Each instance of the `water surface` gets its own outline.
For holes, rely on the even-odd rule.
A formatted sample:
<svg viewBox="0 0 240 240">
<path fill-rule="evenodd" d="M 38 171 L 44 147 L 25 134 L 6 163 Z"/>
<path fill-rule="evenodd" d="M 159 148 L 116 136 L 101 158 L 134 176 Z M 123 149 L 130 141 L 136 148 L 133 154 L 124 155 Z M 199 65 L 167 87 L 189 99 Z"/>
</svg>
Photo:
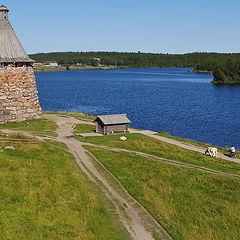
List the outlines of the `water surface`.
<svg viewBox="0 0 240 240">
<path fill-rule="evenodd" d="M 40 73 L 36 74 L 41 105 L 44 111 L 65 111 L 82 112 L 95 115 L 108 114 L 127 113 L 132 122 L 132 127 L 157 131 L 165 131 L 173 135 L 181 137 L 209 143 L 224 147 L 233 144 L 240 149 L 239 115 L 240 117 L 240 86 L 215 86 L 209 83 L 212 79 L 212 75 L 203 73 L 191 73 L 187 71 L 190 69 L 176 68 L 141 68 L 137 69 L 90 70 L 63 71 Z"/>
</svg>

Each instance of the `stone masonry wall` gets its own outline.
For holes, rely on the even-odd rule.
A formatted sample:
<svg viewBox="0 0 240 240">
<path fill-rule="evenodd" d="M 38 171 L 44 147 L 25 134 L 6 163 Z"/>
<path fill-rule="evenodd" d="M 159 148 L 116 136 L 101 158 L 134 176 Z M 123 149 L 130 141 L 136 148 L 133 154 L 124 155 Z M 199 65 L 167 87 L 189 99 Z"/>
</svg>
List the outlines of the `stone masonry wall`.
<svg viewBox="0 0 240 240">
<path fill-rule="evenodd" d="M 8 122 L 17 122 L 27 120 L 37 119 L 41 117 L 41 107 L 40 107 L 34 72 L 32 66 L 26 66 L 20 67 L 9 66 L 5 67 L 0 67 L 0 124 Z"/>
</svg>

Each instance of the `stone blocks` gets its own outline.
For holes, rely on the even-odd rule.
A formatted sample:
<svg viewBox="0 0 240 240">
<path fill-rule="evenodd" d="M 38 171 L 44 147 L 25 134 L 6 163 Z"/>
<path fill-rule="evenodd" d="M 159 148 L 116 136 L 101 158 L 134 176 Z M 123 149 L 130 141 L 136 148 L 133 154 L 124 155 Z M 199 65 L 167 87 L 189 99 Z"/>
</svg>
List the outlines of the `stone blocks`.
<svg viewBox="0 0 240 240">
<path fill-rule="evenodd" d="M 16 67 L 12 66 L 8 66 L 6 67 L 0 67 L 0 123 L 13 122 L 17 122 L 27 120 L 37 119 L 41 117 L 41 108 L 39 102 L 38 94 L 37 90 L 35 77 L 33 69 L 31 66 Z"/>
</svg>

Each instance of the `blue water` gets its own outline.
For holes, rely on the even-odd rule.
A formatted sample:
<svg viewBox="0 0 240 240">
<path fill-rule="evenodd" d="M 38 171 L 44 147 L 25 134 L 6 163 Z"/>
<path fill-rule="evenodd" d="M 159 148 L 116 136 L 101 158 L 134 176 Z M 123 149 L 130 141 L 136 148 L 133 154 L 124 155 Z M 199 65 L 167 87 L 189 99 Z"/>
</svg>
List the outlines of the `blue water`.
<svg viewBox="0 0 240 240">
<path fill-rule="evenodd" d="M 215 86 L 209 83 L 212 79 L 212 74 L 194 73 L 187 72 L 190 69 L 176 68 L 154 68 L 146 69 L 140 68 L 138 69 L 91 70 L 66 71 L 39 73 L 36 74 L 38 88 L 41 105 L 44 111 L 63 111 L 82 112 L 95 115 L 108 114 L 127 113 L 131 121 L 134 128 L 149 129 L 156 131 L 165 131 L 173 135 L 181 137 L 209 143 L 225 147 L 233 144 L 240 149 L 240 133 L 239 129 L 240 103 L 240 86 Z"/>
</svg>

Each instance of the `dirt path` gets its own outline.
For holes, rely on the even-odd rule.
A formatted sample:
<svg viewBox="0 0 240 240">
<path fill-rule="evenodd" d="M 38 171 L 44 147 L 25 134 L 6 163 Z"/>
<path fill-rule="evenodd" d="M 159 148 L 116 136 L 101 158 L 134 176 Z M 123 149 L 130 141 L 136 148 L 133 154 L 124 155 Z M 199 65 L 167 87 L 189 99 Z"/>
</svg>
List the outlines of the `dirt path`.
<svg viewBox="0 0 240 240">
<path fill-rule="evenodd" d="M 142 130 L 130 129 L 130 133 L 137 133 L 145 135 L 156 139 L 170 144 L 178 146 L 185 149 L 194 151 L 202 153 L 204 153 L 206 149 L 201 147 L 179 141 L 165 137 L 157 135 L 156 136 L 157 132 L 152 131 L 148 130 Z M 226 160 L 231 161 L 236 163 L 240 163 L 240 159 L 236 158 L 231 158 L 227 156 L 220 152 L 218 152 L 217 157 Z M 94 123 L 90 121 L 86 121 L 78 120 L 72 117 L 68 117 L 68 118 L 74 125 L 79 123 L 82 124 L 86 124 L 95 125 Z M 56 121 L 57 120 L 59 116 L 57 115 L 52 114 L 50 115 L 44 115 L 44 117 L 48 118 L 54 121 Z M 86 136 L 91 136 L 91 134 L 86 134 Z M 100 136 L 98 133 L 96 136 Z"/>
<path fill-rule="evenodd" d="M 100 145 L 84 142 L 80 142 L 78 139 L 77 144 L 82 147 L 86 146 L 90 146 L 104 149 L 115 152 L 121 152 L 133 155 L 136 155 L 162 162 L 172 165 L 176 166 L 180 166 L 186 168 L 193 169 L 204 172 L 229 177 L 240 178 L 240 175 L 236 174 L 228 173 L 220 171 L 205 167 L 203 167 L 188 163 L 176 161 L 177 160 L 172 160 L 165 158 L 159 157 L 155 155 L 145 153 L 132 150 L 123 149 Z M 17 133 L 23 135 L 27 137 L 33 137 L 32 133 L 27 132 L 23 131 L 5 130 L 1 130 L 1 132 L 8 134 L 15 134 Z M 64 140 L 58 138 L 52 137 L 45 137 L 35 136 L 35 138 L 41 141 L 42 140 L 46 140 L 50 139 L 51 140 L 55 140 L 66 143 L 65 142 L 66 139 Z M 68 138 L 72 138 L 72 135 L 69 135 Z M 88 154 L 92 155 L 91 153 L 85 150 L 85 152 L 90 153 Z M 72 153 L 72 150 L 68 152 Z M 96 161 L 100 162 L 96 159 Z"/>
<path fill-rule="evenodd" d="M 73 117 L 67 117 L 59 115 L 47 114 L 44 117 L 56 122 L 58 126 L 57 132 L 58 136 L 56 137 L 46 137 L 66 144 L 69 150 L 74 156 L 78 165 L 81 169 L 88 177 L 92 181 L 96 184 L 112 203 L 119 215 L 121 221 L 131 235 L 132 239 L 141 240 L 154 240 L 154 239 L 149 229 L 154 229 L 160 237 L 162 239 L 173 239 L 170 235 L 152 216 L 139 202 L 131 196 L 120 182 L 109 172 L 118 183 L 124 194 L 121 192 L 116 190 L 102 174 L 96 168 L 90 156 L 88 151 L 84 149 L 84 145 L 88 145 L 98 147 L 117 152 L 124 152 L 130 154 L 134 154 L 170 164 L 198 170 L 210 173 L 232 177 L 239 177 L 239 175 L 225 173 L 207 168 L 193 165 L 163 158 L 140 152 L 97 145 L 87 143 L 83 143 L 73 138 L 73 130 L 76 124 L 89 124 L 94 125 L 94 123 L 76 119 Z M 155 135 L 155 132 L 145 130 L 143 131 L 130 130 L 133 133 L 139 133 L 183 148 L 203 153 L 205 149 L 178 141 Z M 235 162 L 240 163 L 240 159 L 230 159 L 222 154 L 218 154 L 218 157 Z M 12 131 L 5 131 L 11 134 Z M 100 166 L 105 167 L 99 162 Z M 45 139 L 41 137 L 37 137 L 40 139 Z M 96 158 L 95 161 L 99 161 Z"/>
<path fill-rule="evenodd" d="M 154 240 L 151 233 L 150 233 L 149 229 L 154 229 L 162 239 L 173 239 L 159 223 L 150 215 L 146 209 L 142 206 L 126 191 L 124 193 L 129 195 L 125 197 L 113 188 L 109 182 L 105 178 L 96 168 L 93 163 L 87 152 L 84 148 L 82 143 L 72 137 L 73 133 L 73 128 L 76 123 L 83 123 L 81 121 L 71 117 L 70 118 L 64 117 L 57 115 L 47 115 L 49 114 L 43 116 L 57 123 L 58 127 L 57 131 L 58 137 L 54 138 L 57 141 L 65 143 L 68 147 L 69 151 L 73 154 L 75 158 L 77 163 L 83 172 L 88 176 L 91 181 L 95 182 L 110 200 L 114 205 L 119 215 L 122 222 L 131 235 L 132 239 L 141 240 Z M 120 188 L 124 188 L 122 184 Z M 121 210 L 119 204 L 120 202 Z M 87 122 L 83 122 L 85 124 Z M 135 205 L 138 204 L 139 206 Z"/>
<path fill-rule="evenodd" d="M 175 140 L 161 136 L 157 135 L 154 135 L 158 132 L 155 132 L 147 130 L 140 131 L 132 129 L 129 131 L 132 133 L 139 133 L 156 139 L 170 144 L 178 146 L 182 148 L 184 148 L 188 150 L 196 151 L 197 152 L 204 153 L 206 149 L 190 144 Z M 240 159 L 234 158 L 232 158 L 228 157 L 223 154 L 219 152 L 217 153 L 217 157 L 226 160 L 231 161 L 236 163 L 240 163 Z"/>
<path fill-rule="evenodd" d="M 154 155 L 136 151 L 124 149 L 116 148 L 105 146 L 87 143 L 82 143 L 82 144 L 87 146 L 91 146 L 108 150 L 110 151 L 127 153 L 133 155 L 137 155 L 143 157 L 152 159 L 158 161 L 163 162 L 170 165 L 179 166 L 186 168 L 193 169 L 204 172 L 213 174 L 218 175 L 229 177 L 240 178 L 240 175 L 236 174 L 228 173 L 216 170 L 210 169 L 212 168 L 203 167 L 187 163 L 177 161 L 164 158 L 160 157 Z"/>
</svg>

